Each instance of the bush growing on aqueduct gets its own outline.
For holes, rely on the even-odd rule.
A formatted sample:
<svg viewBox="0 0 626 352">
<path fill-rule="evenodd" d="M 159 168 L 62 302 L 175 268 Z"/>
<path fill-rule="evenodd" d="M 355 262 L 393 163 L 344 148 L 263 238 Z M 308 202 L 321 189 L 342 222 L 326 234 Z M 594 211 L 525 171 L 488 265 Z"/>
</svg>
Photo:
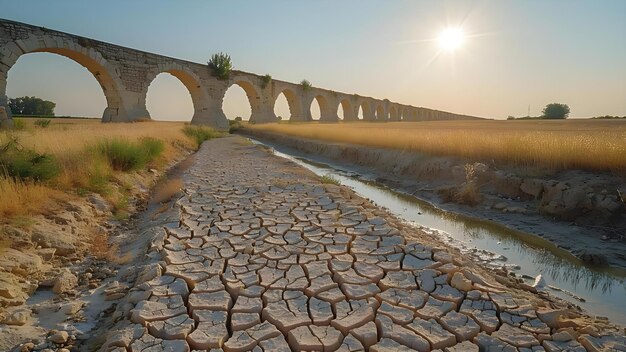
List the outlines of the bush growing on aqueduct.
<svg viewBox="0 0 626 352">
<path fill-rule="evenodd" d="M 209 68 L 212 70 L 213 75 L 219 79 L 224 80 L 228 79 L 232 70 L 232 62 L 230 56 L 224 53 L 220 52 L 221 53 L 213 54 L 208 63 Z"/>
<path fill-rule="evenodd" d="M 301 84 L 303 90 L 305 91 L 311 88 L 312 86 L 312 85 L 308 80 L 304 79 L 305 80 L 302 80 L 300 84 Z"/>
</svg>

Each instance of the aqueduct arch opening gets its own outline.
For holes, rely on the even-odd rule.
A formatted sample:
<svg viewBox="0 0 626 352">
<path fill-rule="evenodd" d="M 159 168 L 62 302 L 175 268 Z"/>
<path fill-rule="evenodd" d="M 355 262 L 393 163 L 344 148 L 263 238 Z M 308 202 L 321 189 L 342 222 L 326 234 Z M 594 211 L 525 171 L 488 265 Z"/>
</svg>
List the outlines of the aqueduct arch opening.
<svg viewBox="0 0 626 352">
<path fill-rule="evenodd" d="M 328 115 L 329 108 L 329 103 L 327 99 L 322 95 L 318 95 L 313 98 L 310 108 L 311 118 L 314 120 L 326 120 L 330 118 Z"/>
<path fill-rule="evenodd" d="M 357 117 L 358 117 L 358 120 L 370 120 L 372 116 L 372 112 L 370 104 L 366 101 L 362 101 L 359 105 L 359 109 Z"/>
<path fill-rule="evenodd" d="M 304 117 L 301 116 L 302 109 L 302 105 L 300 97 L 296 93 L 290 89 L 286 88 L 279 92 L 274 98 L 274 106 L 273 108 L 276 113 L 276 102 L 281 94 L 285 97 L 289 108 L 289 120 L 300 120 Z M 286 118 L 286 116 L 282 116 L 284 121 Z M 279 112 L 275 115 L 279 116 Z"/>
<path fill-rule="evenodd" d="M 27 96 L 32 96 L 54 102 L 55 104 L 54 112 L 56 116 L 71 116 L 95 118 L 101 119 L 103 111 L 107 108 L 106 98 L 101 85 L 94 77 L 92 73 L 76 62 L 63 56 L 51 53 L 38 52 L 25 54 L 20 57 L 8 72 L 6 91 L 7 98 L 15 98 Z M 21 112 L 17 110 L 12 110 L 13 116 Z"/>
<path fill-rule="evenodd" d="M 389 109 L 389 119 L 393 121 L 399 121 L 400 119 L 399 115 L 398 110 L 395 106 L 391 106 Z"/>
<path fill-rule="evenodd" d="M 33 53 L 49 53 L 59 55 L 67 58 L 79 64 L 89 71 L 100 85 L 104 94 L 107 106 L 102 114 L 102 121 L 105 122 L 120 120 L 116 117 L 126 115 L 125 110 L 121 103 L 121 99 L 118 88 L 121 84 L 118 79 L 114 76 L 114 70 L 110 68 L 101 55 L 92 49 L 87 49 L 75 44 L 73 49 L 62 47 L 57 47 L 51 46 L 49 42 L 44 46 L 38 45 L 42 43 L 34 39 L 23 41 L 22 47 L 15 45 L 5 45 L 0 56 L 0 105 L 5 107 L 8 114 L 10 113 L 6 91 L 10 70 L 20 57 Z"/>
<path fill-rule="evenodd" d="M 340 116 L 342 120 L 347 121 L 351 121 L 356 120 L 359 118 L 355 115 L 351 102 L 347 99 L 343 99 L 339 104 L 337 109 L 338 111 L 338 116 Z"/>
<path fill-rule="evenodd" d="M 261 110 L 259 93 L 253 84 L 246 80 L 240 79 L 235 81 L 230 85 L 222 99 L 221 107 L 226 112 L 227 109 L 235 109 L 231 106 L 226 106 L 228 102 L 229 97 L 227 97 L 232 90 L 243 90 L 245 97 L 238 96 L 229 102 L 232 104 L 240 105 L 245 105 L 245 100 L 248 104 L 249 112 L 246 116 L 241 116 L 244 120 L 248 120 L 252 122 L 257 122 L 256 118 Z M 227 115 L 229 118 L 235 118 L 233 117 Z M 239 110 L 243 110 L 240 107 Z"/>
<path fill-rule="evenodd" d="M 208 107 L 208 98 L 202 88 L 199 77 L 189 70 L 172 65 L 169 67 L 162 67 L 149 73 L 146 82 L 149 82 L 145 88 L 139 105 L 145 108 L 145 112 L 139 112 L 144 115 L 143 119 L 150 119 L 150 114 L 146 106 L 147 95 L 149 87 L 160 74 L 166 73 L 178 79 L 187 90 L 191 98 L 193 106 L 193 114 L 191 121 L 197 120 Z"/>
<path fill-rule="evenodd" d="M 375 119 L 379 121 L 382 121 L 387 120 L 387 117 L 385 113 L 385 110 L 382 104 L 378 104 L 380 105 L 377 105 L 375 113 Z"/>
<path fill-rule="evenodd" d="M 188 89 L 178 78 L 166 72 L 157 75 L 150 83 L 147 89 L 146 96 L 146 109 L 150 119 L 156 120 L 175 121 L 190 121 L 194 113 L 194 104 Z"/>
</svg>

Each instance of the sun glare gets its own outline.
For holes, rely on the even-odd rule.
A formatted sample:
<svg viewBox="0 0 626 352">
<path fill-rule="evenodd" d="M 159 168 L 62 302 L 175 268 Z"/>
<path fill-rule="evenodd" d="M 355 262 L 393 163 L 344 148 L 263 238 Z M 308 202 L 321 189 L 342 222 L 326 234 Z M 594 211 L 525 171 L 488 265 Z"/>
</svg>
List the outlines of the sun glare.
<svg viewBox="0 0 626 352">
<path fill-rule="evenodd" d="M 440 48 L 445 50 L 452 51 L 458 48 L 463 44 L 464 40 L 464 34 L 462 28 L 447 28 L 440 33 L 438 37 L 438 43 Z"/>
</svg>

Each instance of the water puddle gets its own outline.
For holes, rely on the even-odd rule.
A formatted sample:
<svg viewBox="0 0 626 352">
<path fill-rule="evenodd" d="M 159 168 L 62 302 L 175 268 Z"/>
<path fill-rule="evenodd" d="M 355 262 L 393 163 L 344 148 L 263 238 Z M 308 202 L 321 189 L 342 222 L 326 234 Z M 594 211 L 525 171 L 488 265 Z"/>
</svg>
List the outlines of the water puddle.
<svg viewBox="0 0 626 352">
<path fill-rule="evenodd" d="M 319 175 L 330 175 L 340 181 L 342 185 L 350 187 L 358 194 L 385 208 L 394 215 L 429 232 L 437 234 L 444 241 L 466 253 L 472 252 L 483 264 L 500 267 L 505 266 L 519 277 L 525 277 L 531 285 L 536 276 L 541 274 L 546 283 L 545 291 L 580 306 L 591 314 L 607 317 L 614 323 L 626 325 L 626 309 L 623 304 L 626 300 L 626 275 L 623 270 L 615 269 L 589 268 L 571 254 L 536 236 L 512 230 L 494 222 L 469 217 L 444 211 L 414 197 L 388 188 L 368 180 L 353 172 L 334 166 L 319 163 L 303 157 L 291 155 L 289 149 L 271 145 L 267 145 L 272 147 L 275 154 L 293 161 Z M 253 139 L 254 143 L 266 145 Z"/>
</svg>

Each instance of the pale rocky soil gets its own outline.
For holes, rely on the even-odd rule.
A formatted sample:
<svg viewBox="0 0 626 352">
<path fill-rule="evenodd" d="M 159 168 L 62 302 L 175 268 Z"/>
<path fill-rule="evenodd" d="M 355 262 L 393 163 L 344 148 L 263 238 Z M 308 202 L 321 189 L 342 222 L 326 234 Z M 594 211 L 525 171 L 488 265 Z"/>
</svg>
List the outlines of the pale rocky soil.
<svg viewBox="0 0 626 352">
<path fill-rule="evenodd" d="M 626 269 L 626 175 L 587 172 L 578 170 L 560 171 L 508 167 L 451 157 L 437 157 L 422 155 L 418 153 L 303 139 L 252 130 L 243 131 L 260 140 L 286 147 L 293 151 L 322 162 L 337 163 L 395 189 L 408 193 L 450 211 L 497 222 L 516 230 L 536 235 L 550 241 L 591 265 L 619 267 Z M 471 167 L 471 180 L 477 187 L 476 204 L 464 204 L 456 202 L 453 195 L 466 186 L 468 179 L 467 165 Z"/>
<path fill-rule="evenodd" d="M 3 226 L 0 236 L 3 246 L 0 250 L 0 351 L 7 351 L 25 341 L 30 342 L 16 350 L 78 349 L 74 346 L 93 337 L 92 330 L 98 319 L 111 313 L 115 308 L 114 301 L 125 295 L 125 286 L 114 287 L 120 275 L 119 269 L 134 256 L 130 247 L 125 250 L 127 254 L 121 255 L 117 248 L 128 242 L 137 240 L 127 222 L 115 220 L 111 205 L 96 193 L 82 198 L 76 198 L 58 203 L 44 215 L 36 216 L 28 219 L 24 229 L 10 225 Z M 127 176 L 135 183 L 130 191 L 129 212 L 136 212 L 144 205 L 150 194 L 149 190 L 161 176 L 155 169 Z M 99 246 L 91 245 L 95 238 L 104 238 Z"/>
<path fill-rule="evenodd" d="M 602 320 L 595 320 L 545 295 L 532 294 L 510 280 L 483 269 L 433 237 L 405 225 L 344 187 L 321 183 L 316 176 L 258 146 L 251 145 L 238 136 L 206 142 L 195 156 L 195 163 L 183 176 L 184 194 L 168 208 L 149 211 L 142 215 L 133 249 L 138 255 L 135 261 L 120 269 L 120 285 L 129 288 L 109 317 L 101 321 L 95 338 L 80 348 L 107 351 L 183 351 L 198 350 L 251 351 L 402 351 L 411 350 L 480 351 L 609 351 L 626 349 L 625 330 Z"/>
</svg>

